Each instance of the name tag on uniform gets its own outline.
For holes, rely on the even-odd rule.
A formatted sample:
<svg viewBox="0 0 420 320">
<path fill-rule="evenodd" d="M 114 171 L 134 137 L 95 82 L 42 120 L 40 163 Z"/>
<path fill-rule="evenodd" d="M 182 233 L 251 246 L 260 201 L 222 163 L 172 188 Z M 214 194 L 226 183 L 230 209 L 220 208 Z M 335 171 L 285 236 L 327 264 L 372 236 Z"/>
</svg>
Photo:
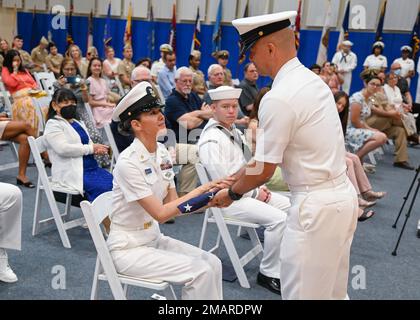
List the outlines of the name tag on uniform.
<svg viewBox="0 0 420 320">
<path fill-rule="evenodd" d="M 153 172 L 151 168 L 147 168 L 146 170 L 145 168 L 145 174 L 148 175 L 152 174 Z"/>
</svg>

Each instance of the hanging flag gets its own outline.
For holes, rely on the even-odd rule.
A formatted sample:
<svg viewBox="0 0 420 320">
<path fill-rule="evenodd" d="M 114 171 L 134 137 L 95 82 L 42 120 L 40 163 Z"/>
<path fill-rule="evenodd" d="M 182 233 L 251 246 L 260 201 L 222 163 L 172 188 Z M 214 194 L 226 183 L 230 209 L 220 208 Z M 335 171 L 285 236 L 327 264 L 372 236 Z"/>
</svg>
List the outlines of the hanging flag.
<svg viewBox="0 0 420 320">
<path fill-rule="evenodd" d="M 104 46 L 106 47 L 111 45 L 112 38 L 111 33 L 111 2 L 109 2 L 108 6 L 107 15 L 104 32 L 104 37 L 103 42 L 104 40 Z"/>
<path fill-rule="evenodd" d="M 199 35 L 201 31 L 201 27 L 200 16 L 199 7 L 197 7 L 197 14 L 196 18 L 194 31 L 193 36 L 191 49 L 191 53 L 195 50 L 200 50 L 201 44 L 201 43 L 198 38 Z"/>
<path fill-rule="evenodd" d="M 31 49 L 32 49 L 38 46 L 39 42 L 38 36 L 39 38 L 38 29 L 38 20 L 36 6 L 34 6 L 33 13 L 31 31 Z"/>
<path fill-rule="evenodd" d="M 87 49 L 93 46 L 93 10 L 91 10 L 88 20 L 88 25 L 87 42 Z"/>
<path fill-rule="evenodd" d="M 221 24 L 222 16 L 223 0 L 220 0 L 217 13 L 216 21 L 214 26 L 213 37 L 213 46 L 212 51 L 213 53 L 217 51 L 221 50 L 221 44 L 222 32 Z"/>
<path fill-rule="evenodd" d="M 149 57 L 153 60 L 154 60 L 155 44 L 155 24 L 153 11 L 153 7 L 152 2 L 150 2 L 149 13 L 149 22 L 151 25 L 151 32 L 148 33 L 148 41 L 149 53 Z"/>
<path fill-rule="evenodd" d="M 298 3 L 298 9 L 294 27 L 295 41 L 296 50 L 298 50 L 300 45 L 300 39 L 301 21 L 301 10 L 302 0 L 299 0 Z"/>
<path fill-rule="evenodd" d="M 375 39 L 375 41 L 383 41 L 382 33 L 383 33 L 384 20 L 386 11 L 387 1 L 388 0 L 384 0 L 383 4 L 382 4 L 380 16 L 377 28 Z"/>
<path fill-rule="evenodd" d="M 13 25 L 12 36 L 14 37 L 18 35 L 18 27 L 17 23 L 18 19 L 17 17 L 18 13 L 17 12 L 17 7 L 15 3 L 14 7 L 13 18 L 13 23 L 12 27 Z"/>
<path fill-rule="evenodd" d="M 170 34 L 169 43 L 172 47 L 175 53 L 176 53 L 176 25 L 177 21 L 176 14 L 176 3 L 174 3 L 173 6 L 173 10 L 171 26 Z"/>
<path fill-rule="evenodd" d="M 67 40 L 67 45 L 69 46 L 74 43 L 73 37 L 72 22 L 72 18 L 74 9 L 73 0 L 71 0 L 70 3 L 70 8 L 68 22 L 67 33 L 66 42 Z"/>
<path fill-rule="evenodd" d="M 346 9 L 342 24 L 340 31 L 340 34 L 338 40 L 337 46 L 337 50 L 338 52 L 341 48 L 341 43 L 349 38 L 349 25 L 350 5 L 350 0 L 347 0 Z"/>
<path fill-rule="evenodd" d="M 249 17 L 249 0 L 247 0 L 247 1 L 244 12 L 243 18 L 245 18 Z M 238 58 L 238 65 L 240 65 L 245 61 L 246 55 L 247 54 L 241 54 L 243 55 Z M 239 51 L 240 53 L 242 50 L 242 45 L 241 41 L 238 41 Z M 239 76 L 239 68 L 238 66 L 236 73 L 236 78 L 240 77 Z"/>
<path fill-rule="evenodd" d="M 328 51 L 329 39 L 330 31 L 332 27 L 332 9 L 331 0 L 327 0 L 327 7 L 324 25 L 318 52 L 317 61 L 316 63 L 319 65 L 323 65 L 323 63 L 327 61 L 328 57 Z"/>
<path fill-rule="evenodd" d="M 420 9 L 415 23 L 413 29 L 411 36 L 412 58 L 415 62 L 416 60 L 416 56 L 420 49 Z"/>
<path fill-rule="evenodd" d="M 130 2 L 128 10 L 128 12 L 126 26 L 124 37 L 124 45 L 132 45 L 132 13 L 133 9 L 132 8 L 132 2 Z"/>
</svg>

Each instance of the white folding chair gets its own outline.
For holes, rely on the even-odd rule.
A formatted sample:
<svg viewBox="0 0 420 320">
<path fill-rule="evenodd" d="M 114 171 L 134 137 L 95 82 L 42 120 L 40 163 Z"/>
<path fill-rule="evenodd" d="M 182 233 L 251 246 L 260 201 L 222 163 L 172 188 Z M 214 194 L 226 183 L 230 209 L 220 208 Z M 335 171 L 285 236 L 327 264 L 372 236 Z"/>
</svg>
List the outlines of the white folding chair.
<svg viewBox="0 0 420 320">
<path fill-rule="evenodd" d="M 78 191 L 56 187 L 51 184 L 51 180 L 48 176 L 43 162 L 39 153 L 46 151 L 44 137 L 40 137 L 36 139 L 33 137 L 28 137 L 28 141 L 30 145 L 31 150 L 38 172 L 38 178 L 36 194 L 35 206 L 33 224 L 32 235 L 35 236 L 46 229 L 55 224 L 60 236 L 62 243 L 65 248 L 71 248 L 71 246 L 66 230 L 81 226 L 85 223 L 85 218 L 70 220 L 72 197 L 79 195 Z M 40 213 L 42 201 L 42 191 L 44 191 L 46 197 L 52 213 L 52 217 L 41 221 Z M 61 214 L 54 196 L 54 192 L 66 194 L 65 212 Z"/>
<path fill-rule="evenodd" d="M 12 156 L 14 161 L 12 162 L 0 165 L 0 171 L 4 171 L 16 168 L 18 168 L 19 165 L 18 160 L 18 152 L 13 142 L 9 141 L 4 141 L 0 140 L 0 147 L 10 147 L 12 154 Z"/>
<path fill-rule="evenodd" d="M 215 223 L 218 228 L 218 234 L 216 244 L 209 252 L 214 252 L 218 250 L 220 246 L 220 240 L 222 239 L 225 247 L 241 286 L 245 288 L 251 288 L 245 272 L 244 267 L 255 258 L 260 259 L 263 249 L 256 230 L 260 225 L 232 219 L 225 218 L 221 209 L 217 208 L 211 208 L 206 210 L 200 239 L 199 248 L 202 250 L 207 229 L 209 223 Z M 231 225 L 243 228 L 248 233 L 252 243 L 252 247 L 246 254 L 241 257 L 239 257 L 231 236 L 227 227 L 227 225 Z M 202 164 L 198 163 L 196 166 L 197 173 L 201 183 L 204 184 L 209 182 L 209 175 Z"/>
<path fill-rule="evenodd" d="M 91 295 L 91 300 L 97 300 L 98 296 L 98 289 L 99 281 L 107 281 L 111 289 L 113 295 L 116 300 L 127 300 L 128 286 L 135 286 L 163 292 L 167 300 L 177 300 L 172 287 L 168 282 L 149 280 L 125 276 L 117 273 L 117 272 L 100 226 L 103 221 L 109 214 L 112 207 L 112 192 L 107 192 L 98 197 L 92 204 L 85 200 L 81 204 L 81 208 L 84 215 L 91 235 L 98 254 L 95 269 Z"/>
<path fill-rule="evenodd" d="M 119 90 L 120 94 L 121 97 L 125 96 L 127 92 L 126 91 L 123 87 L 121 82 L 118 76 L 117 78 L 116 76 L 115 81 L 115 82 Z"/>
<path fill-rule="evenodd" d="M 9 113 L 13 112 L 12 111 L 12 106 L 10 93 L 6 90 L 4 84 L 0 77 L 0 90 L 4 100 L 5 104 L 5 111 Z"/>
<path fill-rule="evenodd" d="M 117 146 L 111 129 L 110 124 L 105 124 L 104 127 L 105 134 L 108 142 L 110 145 L 112 151 L 111 168 L 111 173 L 113 169 L 113 168 L 119 157 L 119 151 Z"/>
<path fill-rule="evenodd" d="M 85 108 L 88 114 L 89 118 L 93 124 L 95 124 L 95 120 L 93 114 L 92 109 L 89 104 L 89 103 L 86 102 L 84 105 L 85 105 Z"/>
<path fill-rule="evenodd" d="M 46 119 L 43 112 L 42 107 L 47 106 L 51 103 L 52 96 L 45 96 L 47 97 L 36 98 L 32 98 L 32 99 L 38 119 L 39 126 L 38 124 L 38 136 L 42 135 L 45 129 L 46 123 Z"/>
<path fill-rule="evenodd" d="M 39 88 L 47 92 L 50 97 L 54 94 L 54 87 L 53 85 L 56 80 L 54 73 L 50 72 L 36 72 L 38 73 L 34 73 L 34 77 L 37 83 Z"/>
</svg>

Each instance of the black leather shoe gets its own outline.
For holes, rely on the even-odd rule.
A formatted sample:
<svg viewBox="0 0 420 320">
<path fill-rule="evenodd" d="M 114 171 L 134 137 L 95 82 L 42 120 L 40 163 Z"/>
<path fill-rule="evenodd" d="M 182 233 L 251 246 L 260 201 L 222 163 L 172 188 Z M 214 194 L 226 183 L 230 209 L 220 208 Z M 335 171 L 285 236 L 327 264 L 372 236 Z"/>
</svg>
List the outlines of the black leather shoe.
<svg viewBox="0 0 420 320">
<path fill-rule="evenodd" d="M 261 273 L 259 273 L 257 277 L 257 283 L 262 286 L 274 293 L 281 295 L 281 289 L 280 280 L 276 278 L 267 277 Z"/>
<path fill-rule="evenodd" d="M 414 170 L 415 168 L 410 165 L 407 161 L 403 161 L 405 162 L 396 162 L 394 163 L 394 167 L 402 168 L 408 170 Z"/>
<path fill-rule="evenodd" d="M 31 189 L 35 188 L 35 186 L 32 182 L 28 181 L 29 182 L 24 182 L 18 178 L 17 179 L 17 185 L 19 186 L 23 186 L 27 188 Z"/>
</svg>

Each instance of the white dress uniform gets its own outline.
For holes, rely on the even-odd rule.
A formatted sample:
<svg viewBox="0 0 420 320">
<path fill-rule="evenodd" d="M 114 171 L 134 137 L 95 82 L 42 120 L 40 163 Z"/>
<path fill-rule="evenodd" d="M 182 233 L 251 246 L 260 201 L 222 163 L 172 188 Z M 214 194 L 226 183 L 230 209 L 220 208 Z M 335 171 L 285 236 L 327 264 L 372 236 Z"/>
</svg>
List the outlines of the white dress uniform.
<svg viewBox="0 0 420 320">
<path fill-rule="evenodd" d="M 4 249 L 21 250 L 21 230 L 22 208 L 22 194 L 19 188 L 10 184 L 0 183 L 0 248 Z"/>
<path fill-rule="evenodd" d="M 347 286 L 349 267 L 350 249 L 357 221 L 358 211 L 357 194 L 346 174 L 344 138 L 331 90 L 314 74 L 303 66 L 298 59 L 294 58 L 285 64 L 275 77 L 271 91 L 263 98 L 259 114 L 260 126 L 265 132 L 257 138 L 256 161 L 281 164 L 284 176 L 292 193 L 292 203 L 281 247 L 281 273 L 282 295 L 284 299 L 345 299 L 347 295 Z"/>
<path fill-rule="evenodd" d="M 365 60 L 363 66 L 368 68 L 371 69 L 376 69 L 380 70 L 381 68 L 385 68 L 385 70 L 388 66 L 386 57 L 382 55 L 374 56 L 376 55 L 372 54 L 365 58 Z"/>
<path fill-rule="evenodd" d="M 332 60 L 332 63 L 336 64 L 338 68 L 338 71 L 343 71 L 342 75 L 344 80 L 342 87 L 343 91 L 349 94 L 351 86 L 352 78 L 352 74 L 354 70 L 357 66 L 357 55 L 351 51 L 347 54 L 341 50 L 335 54 Z"/>
<path fill-rule="evenodd" d="M 113 173 L 113 203 L 110 232 L 107 242 L 116 268 L 119 273 L 129 276 L 166 281 L 177 284 L 183 284 L 182 299 L 196 300 L 200 299 L 215 300 L 223 299 L 222 288 L 222 270 L 221 261 L 214 255 L 196 247 L 163 235 L 160 231 L 158 222 L 139 204 L 139 200 L 153 196 L 163 203 L 170 190 L 175 188 L 171 157 L 164 145 L 158 143 L 156 153 L 150 154 L 138 138 L 120 155 Z M 143 108 L 150 110 L 161 106 L 160 102 L 156 97 L 150 83 L 142 82 L 130 91 L 118 105 L 113 116 L 114 121 L 121 119 L 124 123 L 140 113 Z"/>
<path fill-rule="evenodd" d="M 418 103 L 420 103 L 420 56 L 417 64 L 417 70 L 416 70 L 419 76 L 418 79 L 416 94 L 416 98 L 415 102 Z"/>
<path fill-rule="evenodd" d="M 241 200 L 235 202 L 229 207 L 222 210 L 224 216 L 243 221 L 260 224 L 265 227 L 264 248 L 263 258 L 260 265 L 260 272 L 265 276 L 278 279 L 280 278 L 280 244 L 282 241 L 287 215 L 283 210 L 287 210 L 290 206 L 290 202 L 287 197 L 273 193 L 270 202 L 265 203 L 256 199 L 258 195 L 258 190 L 253 190 L 245 195 Z M 222 178 L 233 175 L 241 169 L 246 166 L 247 162 L 241 147 L 239 143 L 235 142 L 235 138 L 240 139 L 241 143 L 245 144 L 245 140 L 243 135 L 239 130 L 234 127 L 230 131 L 223 127 L 220 123 L 213 119 L 211 119 L 203 130 L 198 145 L 200 162 L 204 165 L 212 180 L 216 180 Z"/>
<path fill-rule="evenodd" d="M 401 71 L 400 76 L 407 79 L 407 80 L 409 87 L 411 83 L 411 78 L 407 77 L 410 71 L 415 71 L 415 64 L 413 60 L 409 58 L 405 59 L 405 60 L 401 57 L 402 58 L 395 59 L 393 63 L 399 63 L 401 66 Z"/>
</svg>

